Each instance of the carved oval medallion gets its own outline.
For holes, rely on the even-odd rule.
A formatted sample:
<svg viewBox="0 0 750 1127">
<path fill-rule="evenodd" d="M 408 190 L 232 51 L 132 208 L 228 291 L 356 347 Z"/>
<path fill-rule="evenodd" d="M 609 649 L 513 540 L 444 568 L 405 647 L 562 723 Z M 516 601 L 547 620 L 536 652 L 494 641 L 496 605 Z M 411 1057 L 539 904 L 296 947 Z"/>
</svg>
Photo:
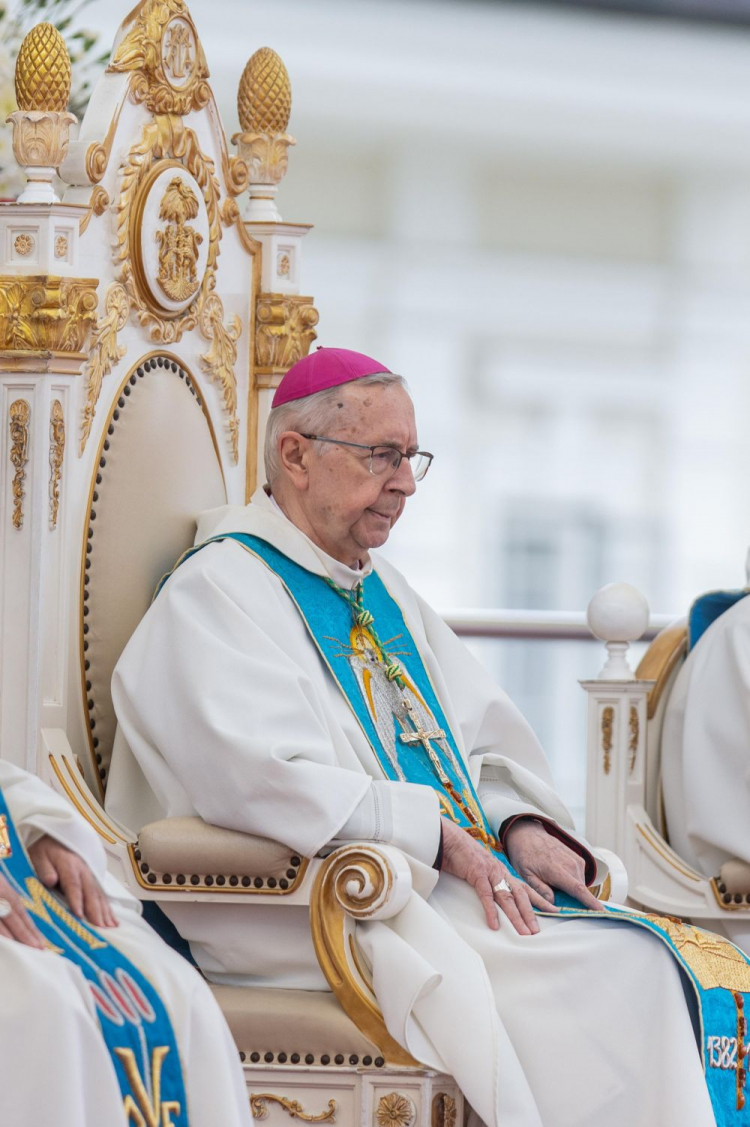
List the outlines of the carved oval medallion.
<svg viewBox="0 0 750 1127">
<path fill-rule="evenodd" d="M 169 21 L 164 29 L 161 41 L 161 53 L 163 70 L 169 84 L 178 89 L 187 85 L 193 76 L 196 65 L 197 52 L 194 32 L 189 23 L 180 16 Z"/>
<path fill-rule="evenodd" d="M 201 189 L 192 175 L 177 161 L 161 161 L 143 183 L 133 215 L 134 230 L 131 242 L 134 253 L 134 268 L 143 297 L 159 311 L 168 315 L 177 315 L 189 306 L 199 292 L 206 270 L 210 237 L 207 210 Z"/>
</svg>

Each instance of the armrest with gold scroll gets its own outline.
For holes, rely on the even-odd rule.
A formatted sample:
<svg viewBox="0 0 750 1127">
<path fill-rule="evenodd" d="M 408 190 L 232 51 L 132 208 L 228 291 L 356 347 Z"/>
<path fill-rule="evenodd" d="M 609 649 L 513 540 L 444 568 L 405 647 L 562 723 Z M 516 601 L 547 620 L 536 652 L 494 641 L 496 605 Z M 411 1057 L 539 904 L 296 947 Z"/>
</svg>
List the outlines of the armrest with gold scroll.
<svg viewBox="0 0 750 1127">
<path fill-rule="evenodd" d="M 110 870 L 137 898 L 166 901 L 235 902 L 248 906 L 275 904 L 309 905 L 313 942 L 324 975 L 345 1013 L 392 1066 L 422 1068 L 389 1034 L 374 995 L 369 975 L 355 939 L 356 920 L 391 918 L 404 907 L 412 891 L 411 872 L 401 851 L 391 846 L 366 842 L 347 843 L 324 858 L 301 858 L 279 843 L 210 825 L 195 817 L 164 819 L 143 828 L 137 839 L 111 820 L 86 783 L 62 729 L 46 729 L 41 733 L 47 761 L 43 774 L 58 792 L 65 794 L 103 840 Z"/>
</svg>

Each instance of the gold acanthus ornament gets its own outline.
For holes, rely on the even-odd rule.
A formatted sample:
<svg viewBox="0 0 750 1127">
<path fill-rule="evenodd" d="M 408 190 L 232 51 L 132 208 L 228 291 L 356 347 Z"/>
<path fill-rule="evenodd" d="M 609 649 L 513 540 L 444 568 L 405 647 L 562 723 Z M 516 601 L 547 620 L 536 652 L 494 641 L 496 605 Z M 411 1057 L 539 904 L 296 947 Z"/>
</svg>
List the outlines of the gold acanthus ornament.
<svg viewBox="0 0 750 1127">
<path fill-rule="evenodd" d="M 159 219 L 166 221 L 167 225 L 163 230 L 158 230 L 155 235 L 159 248 L 159 258 L 157 281 L 163 292 L 173 301 L 182 302 L 191 297 L 200 286 L 197 270 L 200 244 L 203 240 L 201 234 L 188 224 L 188 220 L 196 218 L 199 212 L 199 201 L 190 185 L 179 175 L 171 178 L 160 204 Z"/>
<path fill-rule="evenodd" d="M 239 435 L 240 427 L 237 409 L 237 381 L 234 367 L 237 359 L 237 344 L 242 328 L 240 318 L 235 314 L 225 327 L 223 305 L 217 294 L 209 294 L 203 306 L 200 317 L 200 329 L 205 338 L 212 342 L 209 350 L 201 355 L 201 366 L 211 379 L 219 385 L 228 419 L 229 440 L 233 465 L 237 464 L 239 456 Z"/>
<path fill-rule="evenodd" d="M 45 370 L 75 371 L 85 358 L 87 341 L 96 321 L 97 296 L 95 279 L 78 279 L 41 275 L 31 276 L 0 277 L 0 370 L 26 368 L 43 360 Z"/>
<path fill-rule="evenodd" d="M 414 1117 L 415 1111 L 414 1105 L 411 1100 L 397 1092 L 393 1092 L 380 1098 L 375 1115 L 379 1127 L 409 1127 Z"/>
<path fill-rule="evenodd" d="M 267 1118 L 268 1114 L 268 1102 L 273 1102 L 278 1104 L 293 1118 L 309 1123 L 335 1122 L 335 1114 L 337 1110 L 337 1102 L 331 1098 L 328 1103 L 328 1109 L 318 1114 L 306 1113 L 299 1101 L 269 1093 L 250 1094 L 251 1111 L 254 1119 L 259 1120 Z"/>
<path fill-rule="evenodd" d="M 65 445 L 65 425 L 63 408 L 59 399 L 54 399 L 51 404 L 50 421 L 50 450 L 49 454 L 50 468 L 50 526 L 53 530 L 57 525 L 60 497 L 60 485 Z"/>
<path fill-rule="evenodd" d="M 100 185 L 96 185 L 93 190 L 90 198 L 88 208 L 79 225 L 79 234 L 83 234 L 87 228 L 91 220 L 92 216 L 101 216 L 106 211 L 110 204 L 110 199 L 108 194 L 104 188 Z"/>
<path fill-rule="evenodd" d="M 23 523 L 23 508 L 25 469 L 28 459 L 30 407 L 26 400 L 19 399 L 10 404 L 9 415 L 10 443 L 10 460 L 15 470 L 12 484 L 13 502 L 12 525 L 17 530 L 21 530 Z"/>
<path fill-rule="evenodd" d="M 195 327 L 205 300 L 217 284 L 215 275 L 221 236 L 220 189 L 213 162 L 203 154 L 196 134 L 178 116 L 159 116 L 145 126 L 140 140 L 131 150 L 122 171 L 120 194 L 116 206 L 117 238 L 114 263 L 119 266 L 118 281 L 124 286 L 135 314 L 155 342 L 172 343 L 180 340 L 183 333 Z M 167 160 L 182 166 L 191 175 L 203 197 L 208 225 L 208 245 L 204 270 L 192 302 L 179 312 L 168 311 L 157 303 L 151 292 L 141 257 L 141 226 L 143 210 L 152 183 L 160 171 L 159 162 Z"/>
<path fill-rule="evenodd" d="M 282 372 L 308 354 L 311 345 L 317 336 L 315 329 L 320 316 L 312 303 L 314 298 L 296 295 L 260 294 L 257 299 L 256 308 L 255 360 L 256 369 L 268 373 Z"/>
<path fill-rule="evenodd" d="M 635 705 L 631 705 L 629 716 L 629 774 L 632 774 L 635 768 L 640 735 L 640 725 L 638 709 Z"/>
<path fill-rule="evenodd" d="M 59 31 L 48 23 L 41 23 L 30 30 L 23 42 L 16 61 L 15 76 L 16 99 L 19 108 L 5 120 L 13 124 L 13 149 L 17 162 L 26 170 L 29 183 L 17 202 L 58 202 L 52 187 L 54 173 L 64 159 L 68 149 L 70 124 L 78 119 L 66 110 L 71 86 L 71 64 L 65 43 Z"/>
<path fill-rule="evenodd" d="M 104 314 L 97 324 L 92 339 L 89 361 L 86 371 L 86 401 L 84 405 L 80 446 L 80 455 L 84 451 L 93 423 L 94 416 L 103 381 L 106 376 L 125 354 L 126 347 L 118 344 L 118 334 L 125 325 L 130 309 L 130 300 L 123 286 L 116 282 L 109 287 L 105 299 L 105 309 Z"/>
<path fill-rule="evenodd" d="M 611 752 L 613 745 L 613 729 L 614 725 L 615 711 L 612 706 L 607 706 L 602 710 L 601 725 L 603 760 L 603 769 L 605 774 L 609 774 L 611 769 Z"/>
<path fill-rule="evenodd" d="M 135 10 L 130 24 L 125 24 L 125 35 L 115 50 L 107 72 L 129 72 L 134 75 L 130 87 L 130 98 L 136 103 L 143 103 L 151 113 L 183 115 L 205 108 L 211 97 L 208 66 L 191 17 L 184 0 L 145 0 Z"/>
<path fill-rule="evenodd" d="M 432 1106 L 431 1127 L 455 1127 L 457 1118 L 457 1107 L 456 1100 L 451 1096 L 445 1093 L 437 1093 L 433 1099 Z"/>
</svg>

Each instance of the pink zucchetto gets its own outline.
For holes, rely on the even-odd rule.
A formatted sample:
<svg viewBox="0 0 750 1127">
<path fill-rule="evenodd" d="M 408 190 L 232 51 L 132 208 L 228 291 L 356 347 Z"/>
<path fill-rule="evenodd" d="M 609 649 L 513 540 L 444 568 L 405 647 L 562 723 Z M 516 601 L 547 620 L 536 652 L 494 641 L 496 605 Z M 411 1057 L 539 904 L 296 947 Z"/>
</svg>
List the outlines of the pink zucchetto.
<svg viewBox="0 0 750 1127">
<path fill-rule="evenodd" d="M 348 383 L 372 374 L 391 372 L 385 366 L 365 355 L 348 349 L 319 347 L 316 351 L 297 362 L 287 371 L 275 393 L 272 403 L 272 409 L 294 400 L 300 399 L 329 388 Z"/>
</svg>

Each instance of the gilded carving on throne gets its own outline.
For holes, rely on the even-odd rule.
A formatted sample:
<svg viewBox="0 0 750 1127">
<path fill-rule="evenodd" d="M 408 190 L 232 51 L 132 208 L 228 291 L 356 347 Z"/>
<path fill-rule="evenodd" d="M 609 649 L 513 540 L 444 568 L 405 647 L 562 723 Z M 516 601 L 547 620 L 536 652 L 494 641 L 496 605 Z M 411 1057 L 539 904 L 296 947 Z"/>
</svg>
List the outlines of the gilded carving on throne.
<svg viewBox="0 0 750 1127">
<path fill-rule="evenodd" d="M 184 331 L 195 327 L 206 299 L 214 286 L 215 268 L 221 231 L 218 203 L 219 192 L 210 162 L 198 150 L 193 132 L 177 126 L 175 137 L 170 131 L 165 139 L 156 128 L 152 134 L 147 126 L 144 146 L 138 146 L 127 169 L 118 205 L 120 240 L 115 259 L 122 264 L 120 280 L 127 290 L 139 321 L 151 329 L 152 339 L 167 342 L 178 340 Z M 171 157 L 172 152 L 185 156 L 185 161 Z"/>
<path fill-rule="evenodd" d="M 157 281 L 167 297 L 176 302 L 183 302 L 191 298 L 199 288 L 198 267 L 199 248 L 204 236 L 186 222 L 199 214 L 199 199 L 189 184 L 178 175 L 171 179 L 162 199 L 159 211 L 159 218 L 168 222 L 166 228 L 156 231 L 155 236 L 159 249 Z"/>
<path fill-rule="evenodd" d="M 195 38 L 192 28 L 184 19 L 176 18 L 169 23 L 162 35 L 162 63 L 165 74 L 172 85 L 179 86 L 183 85 L 190 79 L 195 65 L 196 55 L 196 45 Z"/>
<path fill-rule="evenodd" d="M 207 81 L 209 73 L 204 54 L 184 0 L 147 0 L 137 8 L 137 14 L 117 48 L 108 67 L 109 72 L 129 72 L 134 75 L 129 94 L 134 102 L 144 103 L 152 113 L 182 115 L 203 108 L 212 97 Z"/>
</svg>

